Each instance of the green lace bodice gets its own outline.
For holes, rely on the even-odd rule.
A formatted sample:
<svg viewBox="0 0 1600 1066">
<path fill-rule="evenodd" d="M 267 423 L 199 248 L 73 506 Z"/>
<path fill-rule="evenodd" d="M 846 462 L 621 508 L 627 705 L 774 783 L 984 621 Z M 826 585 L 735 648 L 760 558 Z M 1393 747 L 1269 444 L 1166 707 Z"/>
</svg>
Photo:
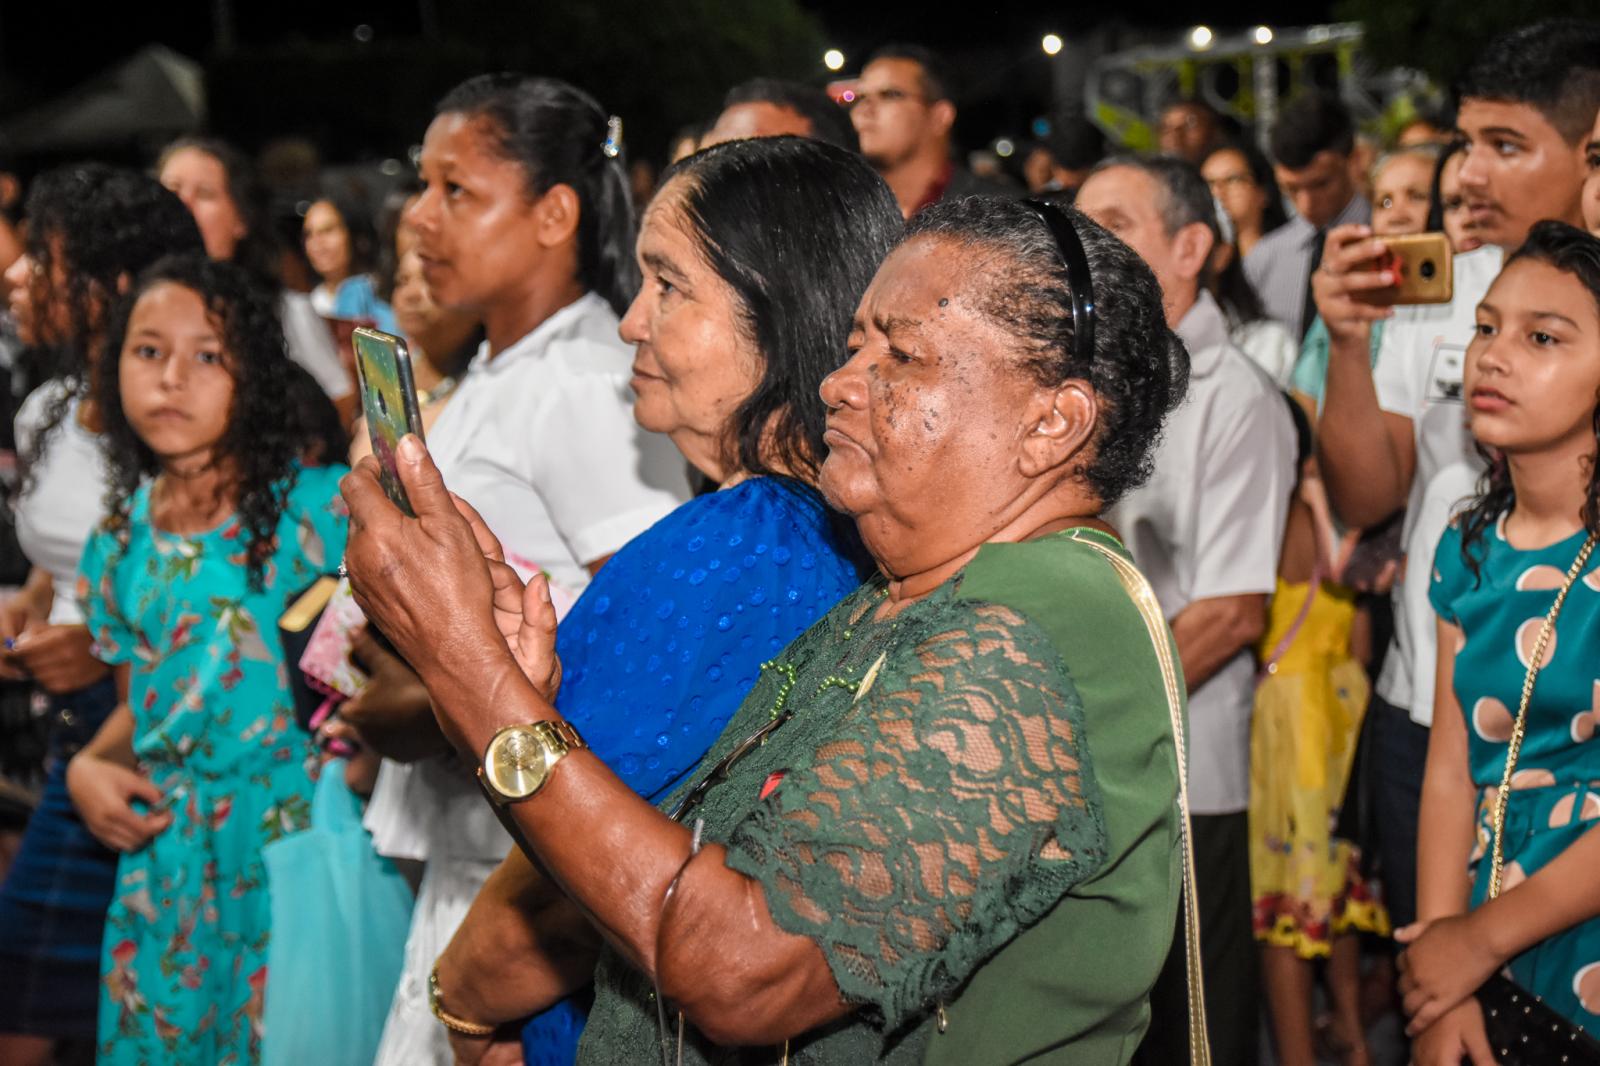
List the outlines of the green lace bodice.
<svg viewBox="0 0 1600 1066">
<path fill-rule="evenodd" d="M 961 575 L 891 619 L 879 619 L 882 586 L 871 582 L 841 603 L 771 663 L 691 782 L 777 714 L 795 712 L 686 814 L 702 821 L 703 839 L 728 846 L 728 866 L 760 882 L 777 925 L 820 945 L 844 999 L 859 1006 L 854 1016 L 790 1042 L 790 1063 L 919 1062 L 931 1037 L 937 1005 L 953 1001 L 976 971 L 1105 865 L 1108 855 L 1105 813 L 1086 734 L 1084 705 L 1052 633 L 1013 606 L 964 596 Z M 650 982 L 608 951 L 597 970 L 596 1000 L 580 1051 L 580 1063 L 654 1061 L 659 1028 Z M 707 1044 L 690 1025 L 684 1063 L 778 1062 L 783 1048 L 720 1049 Z"/>
</svg>

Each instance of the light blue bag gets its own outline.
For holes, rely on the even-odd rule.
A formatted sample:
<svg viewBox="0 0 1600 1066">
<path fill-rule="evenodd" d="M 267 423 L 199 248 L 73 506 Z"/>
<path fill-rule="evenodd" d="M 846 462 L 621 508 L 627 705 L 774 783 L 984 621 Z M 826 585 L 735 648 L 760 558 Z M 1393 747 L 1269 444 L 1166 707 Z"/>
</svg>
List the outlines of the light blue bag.
<svg viewBox="0 0 1600 1066">
<path fill-rule="evenodd" d="M 267 845 L 263 850 L 271 901 L 272 937 L 268 953 L 268 983 L 263 1022 L 262 1066 L 368 1066 L 373 1060 L 401 970 L 413 903 L 412 891 L 390 861 L 378 855 L 361 823 L 361 801 L 346 787 L 343 759 L 325 764 L 314 795 L 311 828 Z"/>
</svg>

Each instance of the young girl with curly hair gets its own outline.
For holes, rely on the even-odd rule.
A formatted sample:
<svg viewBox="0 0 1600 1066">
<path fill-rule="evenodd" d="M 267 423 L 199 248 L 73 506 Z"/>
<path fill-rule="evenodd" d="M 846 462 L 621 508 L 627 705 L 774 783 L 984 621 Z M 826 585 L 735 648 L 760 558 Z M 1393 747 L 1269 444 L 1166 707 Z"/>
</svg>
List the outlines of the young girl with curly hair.
<svg viewBox="0 0 1600 1066">
<path fill-rule="evenodd" d="M 148 175 L 97 163 L 59 167 L 36 178 L 29 194 L 24 253 L 8 270 L 9 300 L 20 338 L 39 359 L 45 380 L 27 396 L 15 419 L 22 484 L 11 505 L 18 543 L 32 565 L 23 587 L 0 605 L 0 679 L 33 682 L 48 698 L 48 772 L 16 860 L 0 888 L 0 969 L 8 993 L 0 997 L 0 1061 L 10 1066 L 46 1066 L 56 1060 L 71 1061 L 94 1041 L 100 944 L 117 858 L 93 839 L 73 809 L 65 781 L 66 762 L 90 739 L 115 706 L 116 692 L 107 667 L 96 659 L 74 594 L 82 549 L 102 515 L 102 501 L 110 476 L 101 447 L 102 421 L 90 386 L 109 325 L 110 309 L 139 273 L 166 255 L 202 250 L 202 235 L 179 199 Z"/>
<path fill-rule="evenodd" d="M 121 702 L 106 724 L 68 769 L 69 785 L 88 826 L 104 842 L 122 852 L 103 945 L 98 1053 L 100 1063 L 259 1062 L 270 919 L 261 848 L 307 826 L 316 759 L 313 741 L 295 722 L 283 656 L 272 627 L 290 595 L 342 555 L 346 524 L 336 503 L 342 466 L 310 466 L 308 457 L 329 454 L 316 415 L 292 399 L 290 363 L 271 297 L 234 266 L 192 256 L 162 261 L 141 278 L 102 361 L 97 387 L 113 474 L 108 518 L 90 540 L 81 565 L 80 594 L 99 654 L 114 670 Z"/>
</svg>

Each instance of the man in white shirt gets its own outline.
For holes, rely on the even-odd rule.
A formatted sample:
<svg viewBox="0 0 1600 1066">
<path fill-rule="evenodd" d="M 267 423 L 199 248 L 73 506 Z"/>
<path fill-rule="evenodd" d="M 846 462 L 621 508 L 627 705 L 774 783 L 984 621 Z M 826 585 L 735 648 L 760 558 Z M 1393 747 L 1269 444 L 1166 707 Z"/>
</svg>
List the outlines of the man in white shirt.
<svg viewBox="0 0 1600 1066">
<path fill-rule="evenodd" d="M 1350 524 L 1369 528 L 1408 506 L 1403 537 L 1408 563 L 1394 594 L 1395 632 L 1372 703 L 1372 738 L 1381 861 L 1388 910 L 1396 927 L 1430 914 L 1416 898 L 1416 831 L 1422 774 L 1434 702 L 1435 620 L 1426 596 L 1434 551 L 1452 510 L 1442 500 L 1452 485 L 1458 502 L 1481 465 L 1466 427 L 1461 395 L 1464 351 L 1475 330 L 1475 309 L 1498 273 L 1503 253 L 1519 246 L 1535 222 L 1552 217 L 1580 225 L 1586 144 L 1600 104 L 1600 22 L 1552 19 L 1500 37 L 1481 52 L 1459 86 L 1458 134 L 1466 143 L 1459 181 L 1474 224 L 1488 246 L 1455 258 L 1453 301 L 1448 305 L 1397 308 L 1385 329 L 1376 363 L 1369 366 L 1370 323 L 1390 313 L 1353 297 L 1391 285 L 1394 279 L 1372 267 L 1381 246 L 1364 226 L 1347 226 L 1330 231 L 1323 263 L 1314 280 L 1318 308 L 1330 330 L 1330 355 L 1319 448 L 1321 470 L 1336 510 Z"/>
<path fill-rule="evenodd" d="M 1267 598 L 1273 589 L 1294 474 L 1295 441 L 1286 402 L 1263 372 L 1229 341 L 1226 318 L 1201 282 L 1218 235 L 1214 202 L 1197 169 L 1171 157 L 1145 160 L 1115 159 L 1100 165 L 1082 185 L 1075 205 L 1139 252 L 1162 285 L 1167 319 L 1191 352 L 1190 394 L 1168 420 L 1150 481 L 1121 501 L 1109 516 L 1150 581 L 1172 627 L 1189 694 L 1189 779 L 1209 1026 L 1215 1062 L 1254 1063 L 1258 1036 L 1257 956 L 1251 925 L 1248 834 L 1249 742 L 1255 668 L 1252 649 L 1266 628 Z M 1164 1064 L 1185 1059 L 1187 1024 L 1181 937 L 1152 995 L 1152 1024 L 1138 1061 Z"/>
</svg>

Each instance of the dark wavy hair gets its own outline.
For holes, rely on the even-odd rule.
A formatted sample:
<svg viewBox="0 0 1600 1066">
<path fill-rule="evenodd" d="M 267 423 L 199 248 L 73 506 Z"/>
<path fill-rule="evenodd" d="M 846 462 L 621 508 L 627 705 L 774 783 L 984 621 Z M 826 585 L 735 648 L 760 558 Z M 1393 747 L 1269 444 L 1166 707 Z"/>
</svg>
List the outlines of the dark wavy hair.
<svg viewBox="0 0 1600 1066">
<path fill-rule="evenodd" d="M 772 474 L 775 461 L 805 480 L 813 482 L 827 450 L 822 441 L 826 408 L 817 399 L 821 380 L 845 361 L 847 340 L 855 307 L 903 227 L 899 210 L 886 184 L 858 154 L 814 139 L 789 136 L 733 141 L 707 148 L 666 170 L 660 187 L 681 193 L 681 210 L 707 263 L 734 291 L 743 328 L 763 358 L 760 382 L 734 415 L 730 444 L 742 468 L 754 474 Z"/>
<path fill-rule="evenodd" d="M 244 225 L 245 233 L 238 243 L 231 260 L 273 286 L 281 286 L 280 248 L 270 220 L 269 199 L 266 189 L 252 160 L 239 149 L 220 139 L 196 136 L 184 136 L 168 144 L 158 157 L 156 171 L 158 175 L 172 156 L 185 149 L 191 149 L 214 158 L 223 169 L 228 194 Z"/>
<path fill-rule="evenodd" d="M 227 428 L 217 448 L 217 456 L 232 463 L 236 472 L 236 509 L 243 532 L 250 586 L 258 592 L 264 587 L 266 566 L 276 547 L 276 531 L 286 506 L 296 463 L 315 464 L 343 458 L 339 438 L 329 439 L 330 426 L 337 432 L 339 422 L 330 402 L 307 373 L 290 360 L 277 309 L 276 293 L 243 268 L 199 253 L 165 258 L 148 269 L 119 307 L 108 339 L 96 388 L 111 475 L 106 502 L 108 528 L 127 533 L 133 494 L 144 480 L 161 472 L 160 461 L 127 420 L 119 387 L 122 342 L 137 298 L 157 285 L 170 283 L 185 287 L 200 295 L 223 342 L 225 367 L 233 378 L 234 388 Z"/>
<path fill-rule="evenodd" d="M 476 75 L 448 92 L 436 107 L 436 115 L 459 114 L 487 121 L 501 155 L 524 169 L 530 198 L 540 196 L 559 183 L 574 189 L 580 202 L 578 234 L 578 281 L 606 300 L 620 317 L 638 289 L 639 277 L 634 260 L 635 218 L 621 144 L 615 145 L 616 155 L 606 154 L 609 115 L 592 96 L 561 80 L 510 73 Z"/>
<path fill-rule="evenodd" d="M 64 167 L 45 173 L 33 182 L 27 201 L 26 253 L 36 265 L 35 291 L 45 305 L 61 304 L 66 310 L 66 335 L 47 339 L 49 376 L 66 385 L 44 411 L 43 423 L 27 452 L 20 457 L 25 492 L 32 488 L 32 475 L 71 404 L 91 392 L 92 347 L 103 331 L 120 287 L 130 284 L 141 271 L 166 254 L 203 250 L 201 235 L 193 219 L 178 197 L 150 176 L 131 170 L 92 163 Z M 50 280 L 58 275 L 66 280 L 59 290 Z M 46 305 L 36 309 L 40 317 L 50 314 Z"/>
<path fill-rule="evenodd" d="M 928 237 L 951 241 L 971 251 L 995 257 L 984 272 L 978 307 L 1019 344 L 1026 369 L 1047 386 L 1075 379 L 1089 382 L 1100 400 L 1100 424 L 1096 433 L 1094 455 L 1080 472 L 1107 509 L 1147 479 L 1165 418 L 1187 394 L 1190 358 L 1182 342 L 1166 323 L 1160 286 L 1144 261 L 1117 238 L 1076 210 L 1057 205 L 1081 239 L 1088 261 L 1095 304 L 1094 352 L 1075 352 L 1070 283 L 1062 254 L 1046 225 L 1029 207 L 1005 198 L 973 197 L 938 203 L 915 216 L 907 226 L 903 240 Z"/>
<path fill-rule="evenodd" d="M 1237 153 L 1243 158 L 1254 182 L 1264 191 L 1266 201 L 1262 222 L 1262 236 L 1266 235 L 1285 223 L 1288 217 L 1272 164 L 1255 144 L 1245 138 L 1233 138 L 1225 141 L 1208 153 L 1207 160 L 1219 152 L 1230 151 Z"/>
<path fill-rule="evenodd" d="M 310 207 L 320 203 L 327 204 L 339 218 L 346 231 L 350 258 L 348 270 L 350 276 L 371 274 L 376 270 L 380 253 L 378 232 L 373 216 L 343 194 L 327 193 L 317 196 L 311 203 Z"/>
<path fill-rule="evenodd" d="M 1600 314 L 1600 240 L 1583 230 L 1560 221 L 1548 220 L 1535 224 L 1523 245 L 1508 257 L 1501 271 L 1521 260 L 1540 262 L 1578 279 L 1589 292 Z M 1503 457 L 1475 442 L 1476 449 L 1486 463 L 1476 496 L 1459 518 L 1463 562 L 1477 580 L 1484 553 L 1481 546 L 1486 531 L 1515 507 L 1515 493 L 1508 464 Z M 1586 495 L 1579 514 L 1589 535 L 1600 536 L 1600 457 L 1590 457 Z M 1592 421 L 1597 451 L 1600 452 L 1600 395 L 1596 395 Z"/>
</svg>

